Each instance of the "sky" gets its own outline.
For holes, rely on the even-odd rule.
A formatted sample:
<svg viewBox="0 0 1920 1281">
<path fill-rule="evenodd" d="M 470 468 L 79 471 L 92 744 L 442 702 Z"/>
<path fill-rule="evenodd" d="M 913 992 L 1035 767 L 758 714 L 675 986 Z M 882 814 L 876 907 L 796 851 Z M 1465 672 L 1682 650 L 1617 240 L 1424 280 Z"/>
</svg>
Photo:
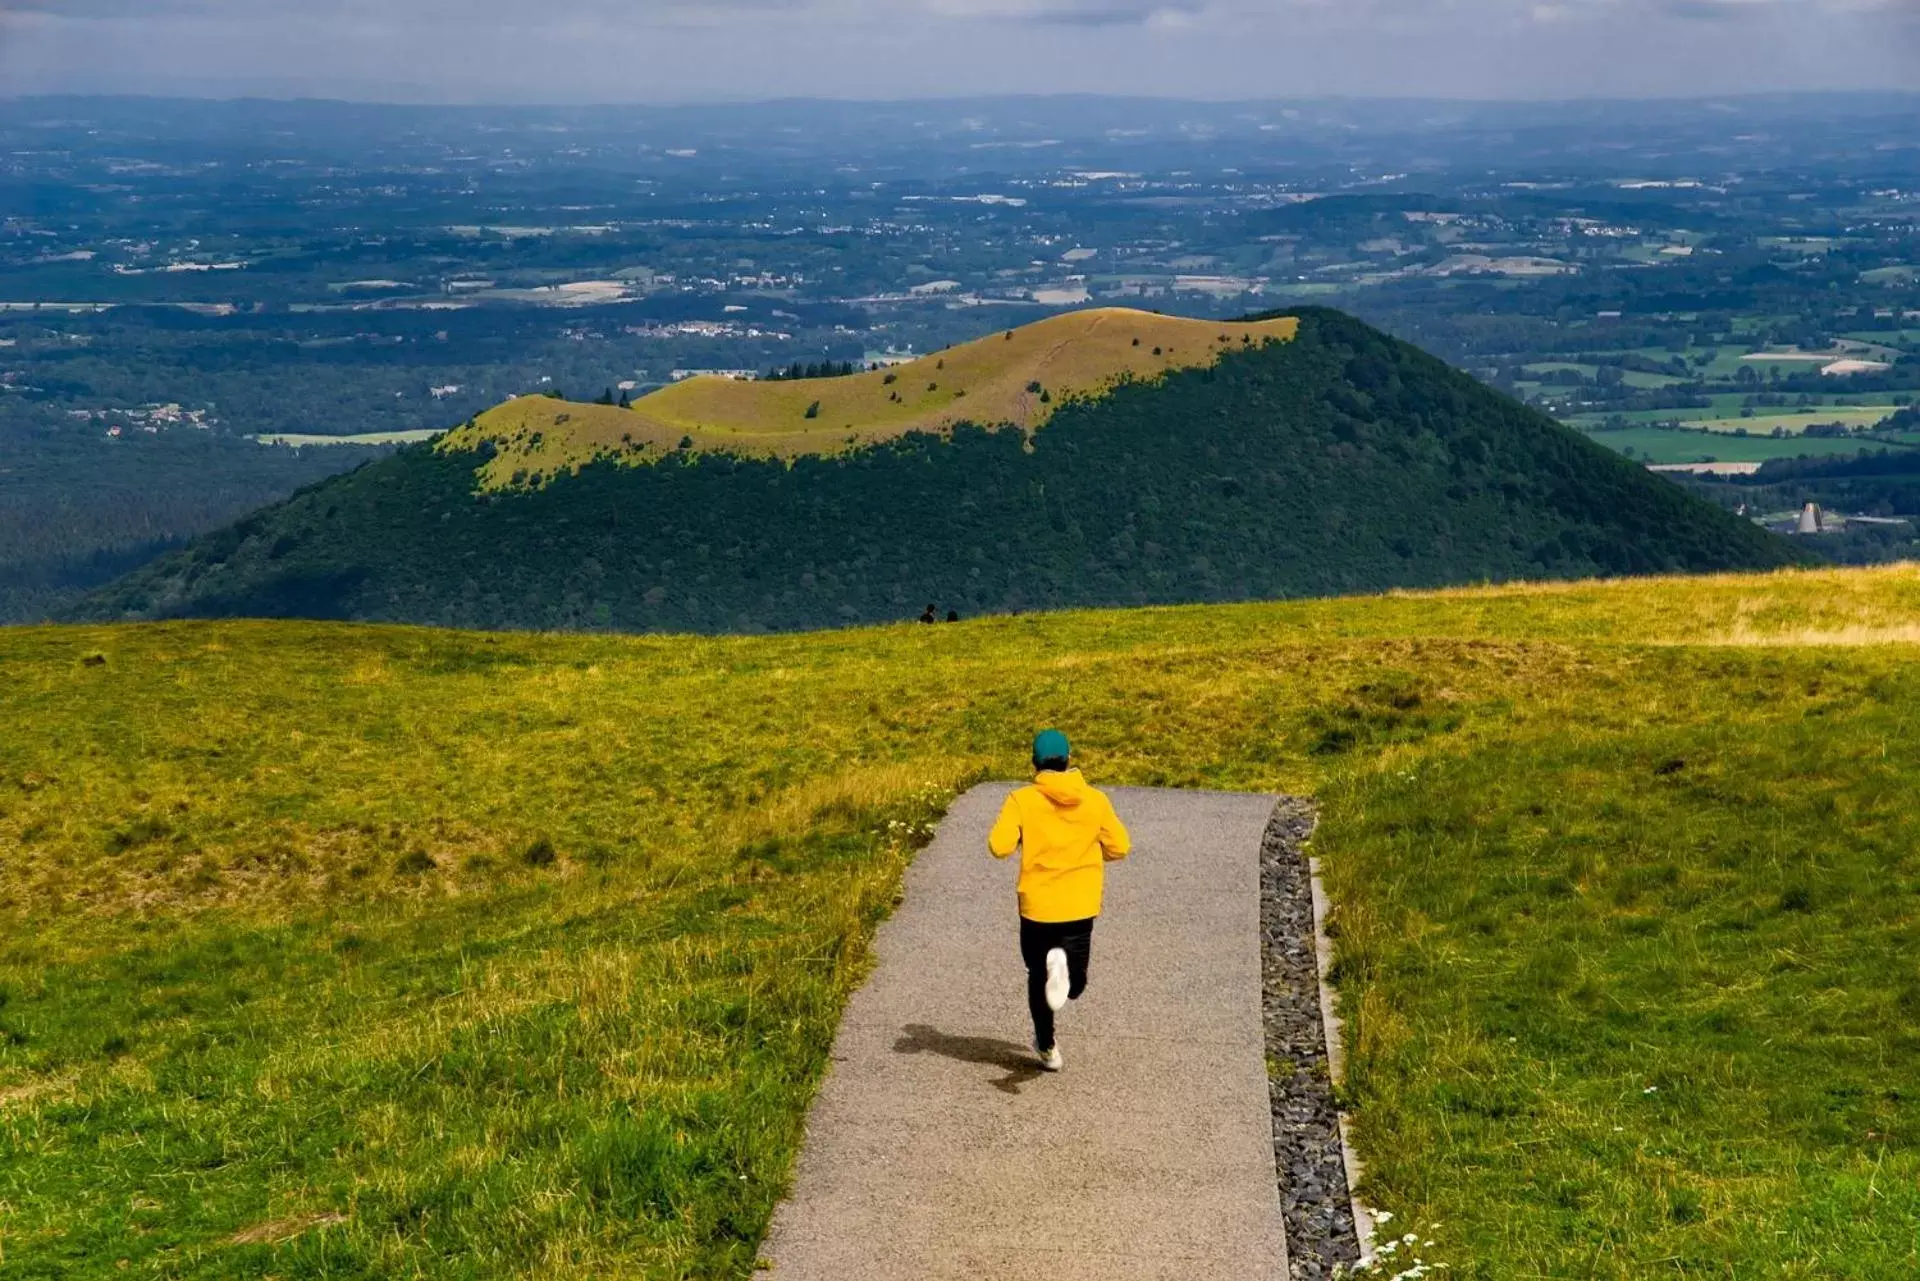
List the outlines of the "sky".
<svg viewBox="0 0 1920 1281">
<path fill-rule="evenodd" d="M 0 94 L 118 92 L 468 103 L 694 102 L 798 96 L 867 99 L 1018 93 L 1092 92 L 1217 99 L 1352 96 L 1495 98 L 1700 96 L 1750 92 L 1920 87 L 1920 0 L 0 0 Z"/>
</svg>

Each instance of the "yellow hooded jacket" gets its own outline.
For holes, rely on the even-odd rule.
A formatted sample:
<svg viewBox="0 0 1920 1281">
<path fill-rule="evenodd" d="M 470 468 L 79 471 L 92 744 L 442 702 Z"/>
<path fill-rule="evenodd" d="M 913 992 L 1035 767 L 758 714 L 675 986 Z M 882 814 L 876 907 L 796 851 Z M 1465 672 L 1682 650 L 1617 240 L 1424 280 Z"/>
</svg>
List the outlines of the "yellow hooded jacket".
<svg viewBox="0 0 1920 1281">
<path fill-rule="evenodd" d="M 988 836 L 989 851 L 1000 859 L 1022 850 L 1018 891 L 1020 916 L 1038 922 L 1061 922 L 1091 918 L 1100 914 L 1105 862 L 1122 859 L 1130 852 L 1130 838 L 1106 795 L 1088 784 L 1078 770 L 1039 772 L 1034 783 L 1010 794 Z"/>
</svg>

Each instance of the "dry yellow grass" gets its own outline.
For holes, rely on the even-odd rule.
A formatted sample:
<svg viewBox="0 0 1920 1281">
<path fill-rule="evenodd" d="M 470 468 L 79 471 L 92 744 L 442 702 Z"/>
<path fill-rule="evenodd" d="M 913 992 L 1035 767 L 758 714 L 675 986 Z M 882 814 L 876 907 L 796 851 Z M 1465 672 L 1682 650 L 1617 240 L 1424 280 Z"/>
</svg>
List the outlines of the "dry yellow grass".
<svg viewBox="0 0 1920 1281">
<path fill-rule="evenodd" d="M 233 1245 L 264 1244 L 278 1244 L 292 1239 L 312 1229 L 333 1226 L 347 1221 L 347 1215 L 333 1212 L 293 1215 L 261 1223 L 234 1234 L 229 1240 Z"/>
<path fill-rule="evenodd" d="M 688 441 L 694 450 L 779 458 L 830 454 L 915 432 L 943 432 L 961 422 L 1034 431 L 1068 398 L 1099 395 L 1124 379 L 1155 379 L 1172 370 L 1210 366 L 1226 351 L 1295 337 L 1299 323 L 1293 318 L 1243 323 L 1196 320 L 1122 308 L 1101 308 L 1063 314 L 947 349 L 889 369 L 834 378 L 760 382 L 700 376 L 640 398 L 631 409 L 527 397 L 504 403 L 444 437 L 441 449 L 469 450 L 490 439 L 498 451 L 479 473 L 486 489 L 532 484 L 605 456 L 632 463 L 650 462 Z"/>
<path fill-rule="evenodd" d="M 1836 629 L 1804 629 L 1770 632 L 1736 629 L 1720 636 L 1710 638 L 1704 643 L 1735 646 L 1812 647 L 1849 647 L 1920 644 L 1920 623 L 1890 626 L 1855 626 Z"/>
</svg>

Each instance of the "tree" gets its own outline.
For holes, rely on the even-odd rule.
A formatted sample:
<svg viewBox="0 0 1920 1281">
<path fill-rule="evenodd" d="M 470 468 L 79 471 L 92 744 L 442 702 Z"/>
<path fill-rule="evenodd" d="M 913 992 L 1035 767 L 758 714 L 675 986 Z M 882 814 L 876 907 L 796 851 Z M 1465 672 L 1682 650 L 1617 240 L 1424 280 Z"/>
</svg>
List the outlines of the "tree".
<svg viewBox="0 0 1920 1281">
<path fill-rule="evenodd" d="M 807 419 L 818 419 L 821 406 L 820 402 L 816 400 L 809 405 L 806 410 L 804 416 Z"/>
</svg>

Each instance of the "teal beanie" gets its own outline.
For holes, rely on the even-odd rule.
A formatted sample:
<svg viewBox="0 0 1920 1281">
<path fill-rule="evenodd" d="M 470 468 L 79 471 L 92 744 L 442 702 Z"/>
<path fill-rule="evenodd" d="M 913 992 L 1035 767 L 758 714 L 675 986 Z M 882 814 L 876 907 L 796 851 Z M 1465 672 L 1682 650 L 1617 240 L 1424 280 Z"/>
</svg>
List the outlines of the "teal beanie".
<svg viewBox="0 0 1920 1281">
<path fill-rule="evenodd" d="M 1055 729 L 1046 729 L 1037 734 L 1033 742 L 1033 760 L 1037 764 L 1043 761 L 1068 758 L 1070 754 L 1070 744 L 1065 734 Z"/>
</svg>

